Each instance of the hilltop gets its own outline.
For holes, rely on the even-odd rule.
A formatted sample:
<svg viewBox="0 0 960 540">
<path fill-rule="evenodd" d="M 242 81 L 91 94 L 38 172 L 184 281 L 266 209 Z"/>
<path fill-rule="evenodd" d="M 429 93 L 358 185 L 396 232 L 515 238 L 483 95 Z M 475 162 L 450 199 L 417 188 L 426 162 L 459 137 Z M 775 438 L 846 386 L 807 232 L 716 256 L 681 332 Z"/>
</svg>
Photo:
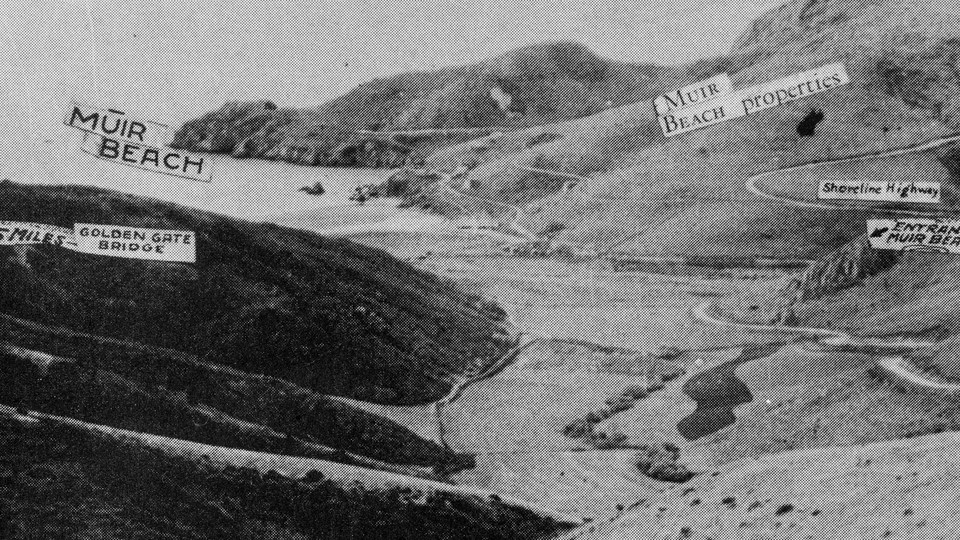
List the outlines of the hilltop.
<svg viewBox="0 0 960 540">
<path fill-rule="evenodd" d="M 667 139 L 662 135 L 649 102 L 638 102 L 583 118 L 508 133 L 491 144 L 467 143 L 441 149 L 426 160 L 433 170 L 472 169 L 457 185 L 469 185 L 471 194 L 524 206 L 523 226 L 537 233 L 550 234 L 555 244 L 570 243 L 633 253 L 680 255 L 740 255 L 817 258 L 860 234 L 867 211 L 797 209 L 763 199 L 745 189 L 749 176 L 797 164 L 900 148 L 960 131 L 956 100 L 959 82 L 954 74 L 960 23 L 952 14 L 955 6 L 922 1 L 877 3 L 861 0 L 793 1 L 763 15 L 736 41 L 727 55 L 681 68 L 675 87 L 721 72 L 730 73 L 735 90 L 834 62 L 844 63 L 852 83 L 754 114 Z M 916 157 L 920 162 L 867 171 L 852 167 L 842 172 L 848 178 L 940 180 L 952 184 L 957 176 L 956 154 L 946 149 Z M 408 198 L 423 202 L 444 198 L 428 183 L 409 182 Z M 796 128 L 813 108 L 821 110 L 824 117 L 813 136 L 801 137 Z M 790 181 L 814 185 L 830 167 L 794 174 Z M 588 179 L 578 181 L 524 167 L 581 175 Z M 771 176 L 768 186 L 781 180 Z"/>
<path fill-rule="evenodd" d="M 578 43 L 558 42 L 528 46 L 477 64 L 427 71 L 407 73 L 367 82 L 346 94 L 314 108 L 296 109 L 280 108 L 270 101 L 225 104 L 222 108 L 185 123 L 174 136 L 173 147 L 248 157 L 281 160 L 308 165 L 345 166 L 399 166 L 411 158 L 418 160 L 437 147 L 471 138 L 471 128 L 488 128 L 487 133 L 556 122 L 589 115 L 651 96 L 650 87 L 672 71 L 666 67 L 615 62 L 601 58 Z M 444 137 L 402 136 L 393 143 L 383 136 L 356 134 L 355 130 L 388 131 L 427 129 L 469 130 Z"/>
</svg>

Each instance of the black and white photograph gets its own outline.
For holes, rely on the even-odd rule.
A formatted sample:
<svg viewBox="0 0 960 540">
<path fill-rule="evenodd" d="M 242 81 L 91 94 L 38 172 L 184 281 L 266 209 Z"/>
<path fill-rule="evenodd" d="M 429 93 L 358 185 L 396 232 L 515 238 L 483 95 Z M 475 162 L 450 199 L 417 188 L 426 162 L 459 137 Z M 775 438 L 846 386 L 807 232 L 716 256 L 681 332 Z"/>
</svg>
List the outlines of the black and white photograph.
<svg viewBox="0 0 960 540">
<path fill-rule="evenodd" d="M 956 0 L 521 0 L 399 2 L 395 0 L 2 0 L 0 18 L 0 540 L 959 540 L 960 509 L 960 2 Z"/>
</svg>

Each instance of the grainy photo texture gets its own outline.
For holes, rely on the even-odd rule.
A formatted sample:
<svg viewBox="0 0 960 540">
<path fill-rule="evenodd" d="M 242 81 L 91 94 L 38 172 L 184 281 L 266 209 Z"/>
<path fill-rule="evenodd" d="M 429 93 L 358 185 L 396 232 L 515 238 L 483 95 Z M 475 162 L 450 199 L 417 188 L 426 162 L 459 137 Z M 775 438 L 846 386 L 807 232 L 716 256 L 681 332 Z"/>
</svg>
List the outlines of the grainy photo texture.
<svg viewBox="0 0 960 540">
<path fill-rule="evenodd" d="M 0 12 L 0 540 L 309 540 L 825 540 L 960 539 L 960 4 L 955 0 L 665 0 L 426 2 L 314 0 L 8 0 Z"/>
</svg>

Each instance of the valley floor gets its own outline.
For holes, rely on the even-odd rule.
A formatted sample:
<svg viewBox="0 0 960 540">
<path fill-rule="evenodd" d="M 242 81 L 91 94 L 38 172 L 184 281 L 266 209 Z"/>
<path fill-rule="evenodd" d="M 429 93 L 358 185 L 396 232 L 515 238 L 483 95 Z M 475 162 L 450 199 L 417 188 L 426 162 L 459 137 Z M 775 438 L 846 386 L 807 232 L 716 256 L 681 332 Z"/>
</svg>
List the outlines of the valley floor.
<svg viewBox="0 0 960 540">
<path fill-rule="evenodd" d="M 778 339 L 707 325 L 690 315 L 705 299 L 751 297 L 782 286 L 787 275 L 778 271 L 749 269 L 707 270 L 678 275 L 615 271 L 597 262 L 509 256 L 492 239 L 466 233 L 421 237 L 366 233 L 352 239 L 406 256 L 425 269 L 467 285 L 502 305 L 517 328 L 537 340 L 498 375 L 472 383 L 455 401 L 444 407 L 440 417 L 448 443 L 454 450 L 476 454 L 477 467 L 459 472 L 453 480 L 534 502 L 557 511 L 590 518 L 616 513 L 637 500 L 671 485 L 643 476 L 635 466 L 636 445 L 669 441 L 684 447 L 689 445 L 677 432 L 676 423 L 695 409 L 696 403 L 681 391 L 689 376 L 738 356 L 745 345 Z M 647 425 L 642 434 L 629 423 L 621 425 L 623 412 L 600 424 L 605 431 L 629 433 L 630 439 L 620 447 L 599 450 L 583 440 L 563 436 L 564 425 L 596 409 L 631 385 L 646 385 L 651 377 L 651 361 L 659 352 L 673 350 L 687 374 L 666 383 L 665 388 L 636 403 L 639 410 L 658 409 L 660 421 Z M 423 434 L 428 432 L 428 408 L 388 407 L 367 404 L 367 410 L 382 414 Z"/>
</svg>

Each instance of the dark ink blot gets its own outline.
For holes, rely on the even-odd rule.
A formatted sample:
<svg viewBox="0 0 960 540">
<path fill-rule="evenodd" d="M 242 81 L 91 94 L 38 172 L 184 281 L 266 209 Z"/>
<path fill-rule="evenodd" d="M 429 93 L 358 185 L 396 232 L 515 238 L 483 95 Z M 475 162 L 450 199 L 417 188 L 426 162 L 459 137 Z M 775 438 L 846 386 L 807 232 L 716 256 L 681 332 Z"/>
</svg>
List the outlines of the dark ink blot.
<svg viewBox="0 0 960 540">
<path fill-rule="evenodd" d="M 822 110 L 816 109 L 812 109 L 800 122 L 797 127 L 797 132 L 801 137 L 814 136 L 816 125 L 825 118 Z"/>
</svg>

